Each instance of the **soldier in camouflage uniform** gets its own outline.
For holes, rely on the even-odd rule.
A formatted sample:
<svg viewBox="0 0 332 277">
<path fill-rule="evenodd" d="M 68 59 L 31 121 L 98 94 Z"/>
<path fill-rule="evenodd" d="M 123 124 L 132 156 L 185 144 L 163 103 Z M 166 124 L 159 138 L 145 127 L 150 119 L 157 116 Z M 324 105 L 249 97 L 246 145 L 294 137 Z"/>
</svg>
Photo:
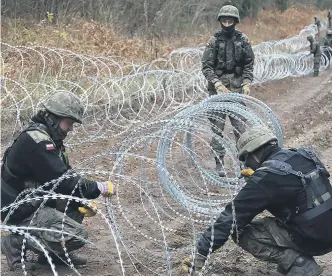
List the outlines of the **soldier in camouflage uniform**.
<svg viewBox="0 0 332 277">
<path fill-rule="evenodd" d="M 254 54 L 250 43 L 247 37 L 242 33 L 235 29 L 235 25 L 240 22 L 239 12 L 237 8 L 231 5 L 224 5 L 219 12 L 217 18 L 221 25 L 221 30 L 214 35 L 208 42 L 204 51 L 202 59 L 202 70 L 203 74 L 208 81 L 208 87 L 209 95 L 232 92 L 249 94 L 250 90 L 249 86 L 253 79 Z M 217 173 L 221 176 L 225 176 L 222 164 L 224 160 L 225 152 L 224 146 L 215 138 L 212 138 L 211 145 L 215 157 Z M 212 129 L 215 134 L 222 137 L 225 124 L 226 114 L 218 115 L 221 120 L 210 119 L 212 125 Z M 237 141 L 240 133 L 244 132 L 244 127 L 242 123 L 234 118 L 230 117 L 231 123 L 234 128 L 234 134 Z"/>
<path fill-rule="evenodd" d="M 325 36 L 323 44 L 326 48 L 324 49 L 324 53 L 329 61 L 329 67 L 331 66 L 332 60 L 332 30 L 328 30 L 327 33 L 326 38 Z"/>
<path fill-rule="evenodd" d="M 58 183 L 45 185 L 45 183 L 58 178 L 71 169 L 63 142 L 69 131 L 72 131 L 74 122 L 81 124 L 84 108 L 76 96 L 64 91 L 58 91 L 48 99 L 44 106 L 32 119 L 28 127 L 21 132 L 12 145 L 5 152 L 1 172 L 1 209 L 19 200 L 17 196 L 28 188 L 38 188 L 44 185 L 42 190 L 89 199 L 96 199 L 99 195 L 110 196 L 113 192 L 113 186 L 111 182 L 97 182 L 83 178 L 78 175 L 65 179 Z M 67 200 L 48 200 L 42 208 L 38 209 L 42 201 L 36 200 L 35 201 L 22 203 L 17 209 L 1 211 L 1 220 L 4 221 L 8 215 L 8 220 L 6 224 L 39 228 L 44 228 L 66 232 L 63 237 L 61 233 L 34 230 L 29 232 L 38 239 L 50 253 L 55 263 L 60 264 L 64 258 L 63 242 L 69 252 L 81 247 L 86 243 L 81 239 L 87 239 L 88 233 L 81 225 L 84 216 L 80 213 L 81 205 L 71 200 L 66 215 L 63 214 Z M 1 250 L 6 256 L 10 271 L 21 267 L 21 250 L 24 237 L 14 233 L 2 238 Z M 40 248 L 32 241 L 27 239 L 27 248 L 39 254 L 38 262 L 42 264 L 47 262 Z M 86 263 L 86 259 L 70 253 L 70 258 L 75 265 Z M 25 264 L 31 269 L 37 265 L 29 262 Z M 37 196 L 41 194 L 31 196 Z"/>
<path fill-rule="evenodd" d="M 314 55 L 314 75 L 312 75 L 316 77 L 319 75 L 320 63 L 322 53 L 321 50 L 320 46 L 318 42 L 314 40 L 313 35 L 312 37 L 311 35 L 307 37 L 307 39 L 310 43 L 310 53 Z"/>
<path fill-rule="evenodd" d="M 332 30 L 328 30 L 327 33 L 326 37 L 324 39 L 324 43 L 323 41 L 324 46 L 328 46 L 332 48 Z"/>
<path fill-rule="evenodd" d="M 330 11 L 328 11 L 328 16 L 327 14 L 328 22 L 328 28 L 331 29 L 332 29 L 332 16 Z"/>
<path fill-rule="evenodd" d="M 320 37 L 321 23 L 318 17 L 316 15 L 314 18 L 314 23 L 317 27 L 317 33 L 318 31 L 317 35 L 318 40 Z"/>
</svg>

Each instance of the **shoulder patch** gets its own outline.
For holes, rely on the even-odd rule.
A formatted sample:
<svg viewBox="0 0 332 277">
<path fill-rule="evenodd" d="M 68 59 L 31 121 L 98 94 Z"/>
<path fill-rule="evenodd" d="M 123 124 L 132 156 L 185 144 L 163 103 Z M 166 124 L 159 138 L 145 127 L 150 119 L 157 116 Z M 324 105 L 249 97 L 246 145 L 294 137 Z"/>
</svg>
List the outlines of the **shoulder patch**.
<svg viewBox="0 0 332 277">
<path fill-rule="evenodd" d="M 243 32 L 242 35 L 242 40 L 247 43 L 251 45 L 251 41 L 250 41 L 248 36 L 246 36 Z"/>
<path fill-rule="evenodd" d="M 46 134 L 40 131 L 36 130 L 31 130 L 33 131 L 27 131 L 26 133 L 37 143 L 39 143 L 43 141 L 50 141 L 51 143 L 51 138 Z"/>
<path fill-rule="evenodd" d="M 55 146 L 52 144 L 46 144 L 46 150 L 55 150 Z"/>
</svg>

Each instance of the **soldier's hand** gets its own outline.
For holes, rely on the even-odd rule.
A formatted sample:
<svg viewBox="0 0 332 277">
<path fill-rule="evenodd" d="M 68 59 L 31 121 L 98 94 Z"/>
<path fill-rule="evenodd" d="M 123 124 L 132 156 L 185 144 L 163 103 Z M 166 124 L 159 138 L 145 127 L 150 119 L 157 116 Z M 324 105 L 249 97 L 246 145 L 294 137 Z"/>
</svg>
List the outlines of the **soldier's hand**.
<svg viewBox="0 0 332 277">
<path fill-rule="evenodd" d="M 83 207 L 79 207 L 78 209 L 80 213 L 84 215 L 84 217 L 91 217 L 96 215 L 97 211 L 90 206 L 97 207 L 97 203 L 95 202 L 91 202 L 90 205 L 92 206 L 86 205 Z"/>
<path fill-rule="evenodd" d="M 206 257 L 206 256 L 196 253 L 194 262 L 189 258 L 185 258 L 182 263 L 182 270 L 184 273 L 188 273 L 192 275 L 197 276 L 199 275 L 205 263 Z"/>
<path fill-rule="evenodd" d="M 243 93 L 247 95 L 250 95 L 250 85 L 249 84 L 245 84 L 244 86 L 243 84 L 242 91 Z"/>
<path fill-rule="evenodd" d="M 100 190 L 101 195 L 105 197 L 109 197 L 115 194 L 115 189 L 112 182 L 110 181 L 106 181 L 104 182 L 97 182 L 98 189 Z"/>
<path fill-rule="evenodd" d="M 221 83 L 223 82 L 218 81 L 214 84 L 216 92 L 219 94 L 227 93 L 231 92 Z"/>
</svg>

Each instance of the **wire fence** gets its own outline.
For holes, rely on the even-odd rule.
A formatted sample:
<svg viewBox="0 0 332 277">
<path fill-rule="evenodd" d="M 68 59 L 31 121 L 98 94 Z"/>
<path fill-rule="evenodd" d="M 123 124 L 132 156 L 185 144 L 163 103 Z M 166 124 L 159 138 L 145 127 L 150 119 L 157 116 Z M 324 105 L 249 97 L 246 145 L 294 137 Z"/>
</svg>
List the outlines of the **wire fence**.
<svg viewBox="0 0 332 277">
<path fill-rule="evenodd" d="M 56 267 L 50 255 L 53 251 L 39 239 L 38 232 L 58 233 L 62 236 L 67 235 L 64 224 L 69 204 L 74 202 L 89 206 L 100 218 L 100 224 L 106 227 L 108 244 L 116 253 L 112 260 L 117 259 L 118 274 L 178 275 L 178 262 L 185 256 L 193 256 L 196 241 L 201 231 L 212 223 L 219 214 L 246 183 L 240 175 L 241 165 L 237 158 L 234 133 L 239 131 L 227 125 L 221 137 L 212 132 L 209 119 L 224 120 L 223 115 L 237 119 L 247 128 L 259 125 L 266 126 L 275 133 L 281 146 L 283 142 L 282 126 L 271 109 L 261 101 L 252 97 L 235 93 L 207 97 L 206 81 L 201 72 L 200 61 L 204 48 L 198 47 L 176 49 L 166 58 L 140 65 L 127 61 L 122 57 L 94 57 L 56 48 L 14 46 L 2 43 L 1 63 L 4 72 L 1 78 L 1 133 L 2 153 L 13 141 L 15 137 L 51 94 L 60 89 L 72 92 L 79 96 L 85 107 L 83 125 L 76 128 L 66 143 L 69 148 L 98 144 L 96 153 L 74 165 L 66 174 L 35 189 L 24 190 L 12 204 L 1 209 L 9 213 L 1 225 L 1 230 L 24 236 L 22 247 L 22 272 L 27 275 L 24 252 L 29 244 L 33 244 L 45 255 L 53 273 L 57 275 Z M 309 44 L 305 37 L 317 34 L 316 26 L 310 25 L 301 30 L 298 36 L 280 41 L 265 42 L 253 47 L 256 58 L 254 70 L 254 83 L 294 76 L 304 76 L 313 72 L 313 58 L 305 49 Z M 6 223 L 14 211 L 23 204 L 38 200 L 42 203 L 34 215 L 44 208 L 48 199 L 68 201 L 63 216 L 63 224 L 60 230 L 34 227 L 32 219 L 29 225 L 15 226 Z M 53 193 L 61 181 L 78 175 L 112 180 L 116 186 L 117 194 L 111 198 L 98 200 L 98 207 L 91 205 L 91 201 L 73 196 L 80 187 L 79 182 L 70 196 Z M 226 153 L 224 167 L 227 177 L 220 177 L 213 171 L 213 151 L 210 145 L 211 136 L 225 147 Z M 332 49 L 324 46 L 320 69 L 324 70 L 330 66 Z M 96 242 L 79 237 L 83 241 L 101 253 L 107 253 L 107 249 Z M 209 259 L 203 270 L 204 274 L 211 274 L 211 266 L 220 253 Z M 66 254 L 68 267 L 79 276 L 80 271 Z M 51 184 L 53 188 L 50 192 L 42 188 Z M 67 247 L 63 244 L 63 253 L 68 254 Z M 103 147 L 100 142 L 112 142 Z M 236 228 L 235 216 L 232 233 Z"/>
</svg>

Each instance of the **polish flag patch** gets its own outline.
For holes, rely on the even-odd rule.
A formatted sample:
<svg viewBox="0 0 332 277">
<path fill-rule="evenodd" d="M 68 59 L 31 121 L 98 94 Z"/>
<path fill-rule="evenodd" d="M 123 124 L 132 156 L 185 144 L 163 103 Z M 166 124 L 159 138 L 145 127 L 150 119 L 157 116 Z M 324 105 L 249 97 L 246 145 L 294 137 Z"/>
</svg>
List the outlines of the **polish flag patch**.
<svg viewBox="0 0 332 277">
<path fill-rule="evenodd" d="M 46 150 L 54 150 L 55 148 L 53 144 L 46 144 Z"/>
</svg>

